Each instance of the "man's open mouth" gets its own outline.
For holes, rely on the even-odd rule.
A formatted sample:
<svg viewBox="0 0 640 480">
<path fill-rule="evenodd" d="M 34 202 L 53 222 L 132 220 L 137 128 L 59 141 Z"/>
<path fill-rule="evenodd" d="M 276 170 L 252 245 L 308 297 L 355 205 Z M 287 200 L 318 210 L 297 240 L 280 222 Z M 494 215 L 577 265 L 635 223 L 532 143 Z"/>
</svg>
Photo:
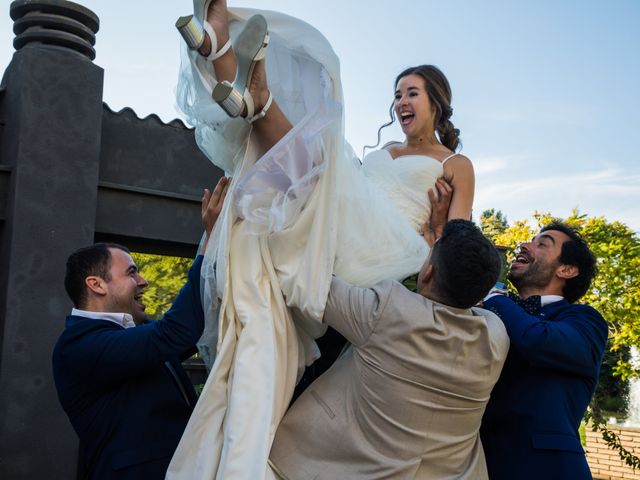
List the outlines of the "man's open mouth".
<svg viewBox="0 0 640 480">
<path fill-rule="evenodd" d="M 531 263 L 532 259 L 527 255 L 523 253 L 519 253 L 515 258 L 512 263 L 512 265 L 523 265 Z"/>
</svg>

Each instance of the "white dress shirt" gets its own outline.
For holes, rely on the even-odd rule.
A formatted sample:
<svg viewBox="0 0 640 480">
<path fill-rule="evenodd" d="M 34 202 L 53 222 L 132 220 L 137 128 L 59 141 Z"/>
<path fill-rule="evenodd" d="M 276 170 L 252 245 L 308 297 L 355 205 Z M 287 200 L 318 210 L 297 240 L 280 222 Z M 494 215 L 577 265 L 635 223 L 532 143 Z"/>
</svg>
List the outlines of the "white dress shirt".
<svg viewBox="0 0 640 480">
<path fill-rule="evenodd" d="M 541 295 L 541 308 L 547 305 L 564 299 L 564 297 L 559 295 Z M 506 292 L 502 290 L 492 289 L 489 294 L 485 297 L 483 301 L 486 301 L 495 296 L 500 295 L 506 296 Z"/>
<path fill-rule="evenodd" d="M 106 320 L 117 324 L 125 328 L 135 327 L 132 315 L 125 313 L 97 312 L 87 311 L 73 308 L 70 315 L 84 317 L 99 320 Z"/>
</svg>

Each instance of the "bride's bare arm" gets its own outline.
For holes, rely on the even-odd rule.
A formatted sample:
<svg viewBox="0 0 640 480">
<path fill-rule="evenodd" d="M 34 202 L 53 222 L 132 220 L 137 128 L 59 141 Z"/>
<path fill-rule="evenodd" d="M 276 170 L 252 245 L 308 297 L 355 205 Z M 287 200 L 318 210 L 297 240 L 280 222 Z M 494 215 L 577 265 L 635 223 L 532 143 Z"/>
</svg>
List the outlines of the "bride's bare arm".
<svg viewBox="0 0 640 480">
<path fill-rule="evenodd" d="M 472 162 L 465 156 L 461 155 L 457 155 L 445 163 L 444 168 L 444 176 L 453 188 L 453 194 L 447 220 L 458 219 L 470 220 L 474 196 L 475 178 Z"/>
</svg>

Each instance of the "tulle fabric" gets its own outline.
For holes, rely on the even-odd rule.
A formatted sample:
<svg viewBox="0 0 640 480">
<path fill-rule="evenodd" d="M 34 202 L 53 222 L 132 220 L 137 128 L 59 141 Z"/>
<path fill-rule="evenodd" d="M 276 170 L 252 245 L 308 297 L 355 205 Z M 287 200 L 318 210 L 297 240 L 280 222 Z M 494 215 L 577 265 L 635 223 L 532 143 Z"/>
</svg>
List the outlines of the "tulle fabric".
<svg viewBox="0 0 640 480">
<path fill-rule="evenodd" d="M 243 119 L 231 119 L 211 100 L 210 91 L 215 81 L 212 69 L 199 55 L 184 49 L 177 93 L 178 105 L 195 128 L 196 142 L 211 161 L 233 177 L 222 212 L 210 239 L 202 270 L 202 296 L 207 325 L 198 346 L 211 371 L 166 475 L 168 479 L 266 478 L 268 453 L 278 425 L 288 405 L 296 382 L 303 369 L 319 355 L 313 340 L 326 330 L 321 322 L 332 273 L 354 284 L 368 286 L 387 278 L 401 279 L 418 271 L 428 253 L 426 244 L 418 233 L 408 202 L 399 202 L 380 186 L 380 175 L 363 168 L 344 139 L 342 96 L 338 60 L 325 38 L 310 25 L 280 13 L 230 8 L 232 40 L 237 35 L 242 22 L 257 12 L 264 15 L 269 25 L 270 41 L 266 57 L 267 74 L 272 94 L 295 128 L 258 160 L 251 137 L 251 129 Z M 432 184 L 419 186 L 422 197 Z"/>
<path fill-rule="evenodd" d="M 221 299 L 227 282 L 227 268 L 230 230 L 239 217 L 248 216 L 247 233 L 258 234 L 281 230 L 290 224 L 290 219 L 298 214 L 324 167 L 324 159 L 314 160 L 299 149 L 309 148 L 315 154 L 342 148 L 343 129 L 342 96 L 338 60 L 325 38 L 311 26 L 295 18 L 275 12 L 230 7 L 230 34 L 233 42 L 241 29 L 243 22 L 255 14 L 262 14 L 269 24 L 270 42 L 267 52 L 266 68 L 272 94 L 295 128 L 263 157 L 257 170 L 279 158 L 292 159 L 286 167 L 290 172 L 301 171 L 294 163 L 308 161 L 314 165 L 313 170 L 305 169 L 302 178 L 293 176 L 290 188 L 284 192 L 280 186 L 260 191 L 263 185 L 239 197 L 243 203 L 226 202 L 209 244 L 217 247 L 207 250 L 202 270 L 202 296 L 207 322 L 198 347 L 207 366 L 211 368 L 221 341 L 219 334 L 221 327 L 217 322 Z M 233 192 L 239 187 L 239 181 L 255 163 L 256 155 L 249 141 L 250 127 L 244 119 L 231 119 L 211 98 L 210 92 L 216 82 L 212 64 L 183 45 L 177 91 L 177 105 L 191 125 L 195 127 L 196 143 L 210 160 L 234 179 L 228 191 Z M 281 207 L 282 215 L 273 210 L 269 217 L 262 219 L 265 201 Z M 316 300 L 315 317 L 320 318 L 324 301 Z M 282 154 L 288 150 L 299 155 Z M 253 210 L 258 202 L 263 208 Z M 343 155 L 337 151 L 332 154 L 337 157 Z M 264 226 L 265 221 L 274 224 Z"/>
</svg>

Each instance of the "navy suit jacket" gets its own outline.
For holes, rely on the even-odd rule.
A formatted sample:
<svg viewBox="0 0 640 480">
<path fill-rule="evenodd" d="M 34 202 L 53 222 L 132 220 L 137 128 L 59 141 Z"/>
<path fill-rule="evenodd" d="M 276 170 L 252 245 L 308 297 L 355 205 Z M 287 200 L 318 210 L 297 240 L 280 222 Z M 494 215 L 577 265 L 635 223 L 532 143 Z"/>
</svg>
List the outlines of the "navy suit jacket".
<svg viewBox="0 0 640 480">
<path fill-rule="evenodd" d="M 500 378 L 494 388 L 482 421 L 481 433 L 490 479 L 503 479 L 587 479 L 591 476 L 578 435 L 579 425 L 596 387 L 601 362 L 607 339 L 608 329 L 604 318 L 592 307 L 570 303 L 564 300 L 545 305 L 538 316 L 531 316 L 507 297 L 499 295 L 484 302 L 484 307 L 497 313 L 504 323 L 511 341 L 510 350 Z"/>
<path fill-rule="evenodd" d="M 163 479 L 170 460 L 182 434 L 196 400 L 195 392 L 180 364 L 181 358 L 194 350 L 194 346 L 203 330 L 204 318 L 200 297 L 200 270 L 203 257 L 198 257 L 190 269 L 187 282 L 168 311 L 161 320 L 126 329 L 113 322 L 76 316 L 67 316 L 66 327 L 53 350 L 53 374 L 60 401 L 80 439 L 80 445 L 85 457 L 88 479 Z"/>
</svg>

